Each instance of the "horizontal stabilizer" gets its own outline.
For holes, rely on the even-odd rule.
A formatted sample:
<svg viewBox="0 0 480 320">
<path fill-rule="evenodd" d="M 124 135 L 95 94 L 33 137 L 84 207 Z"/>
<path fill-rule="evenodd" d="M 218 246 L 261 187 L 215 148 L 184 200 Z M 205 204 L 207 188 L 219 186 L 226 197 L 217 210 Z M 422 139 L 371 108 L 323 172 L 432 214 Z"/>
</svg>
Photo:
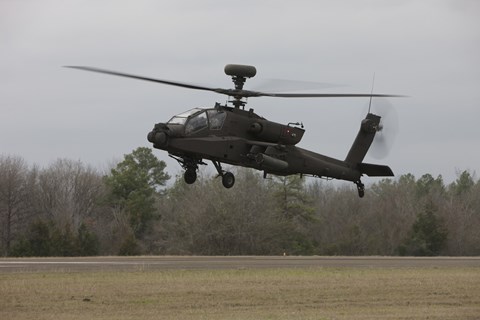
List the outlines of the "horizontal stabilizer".
<svg viewBox="0 0 480 320">
<path fill-rule="evenodd" d="M 380 165 L 364 163 L 361 163 L 357 165 L 359 169 L 362 173 L 367 175 L 371 177 L 382 176 L 394 176 L 394 174 L 390 167 L 389 167 L 385 165 Z"/>
</svg>

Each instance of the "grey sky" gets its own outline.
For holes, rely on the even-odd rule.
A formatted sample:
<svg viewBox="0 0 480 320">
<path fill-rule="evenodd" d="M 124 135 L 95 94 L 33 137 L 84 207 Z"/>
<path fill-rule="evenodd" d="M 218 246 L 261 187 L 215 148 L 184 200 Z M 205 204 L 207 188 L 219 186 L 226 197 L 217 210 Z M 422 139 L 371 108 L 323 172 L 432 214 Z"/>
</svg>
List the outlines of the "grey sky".
<svg viewBox="0 0 480 320">
<path fill-rule="evenodd" d="M 150 146 L 145 137 L 156 122 L 166 121 L 173 115 L 194 107 L 211 107 L 215 101 L 224 102 L 225 97 L 208 92 L 202 92 L 62 68 L 63 65 L 86 65 L 165 79 L 231 88 L 231 80 L 222 73 L 226 63 L 251 64 L 257 66 L 257 76 L 246 83 L 246 88 L 258 87 L 262 79 L 275 78 L 333 83 L 344 85 L 320 91 L 366 93 L 370 92 L 372 75 L 376 72 L 375 93 L 408 94 L 409 98 L 390 99 L 399 114 L 400 129 L 390 154 L 382 160 L 367 157 L 366 161 L 389 164 L 396 174 L 414 173 L 417 177 L 425 173 L 442 174 L 447 181 L 455 179 L 457 170 L 480 171 L 480 1 L 304 1 L 146 1 L 59 1 L 20 1 L 0 0 L 0 154 L 21 155 L 30 163 L 45 165 L 58 158 L 78 159 L 98 167 L 140 146 Z M 303 121 L 307 130 L 300 146 L 334 157 L 344 158 L 355 136 L 367 102 L 363 99 L 275 99 L 265 98 L 250 99 L 248 105 L 261 115 L 277 122 Z M 174 175 L 180 169 L 164 152 L 155 151 L 156 156 L 167 162 L 169 171 Z"/>
</svg>

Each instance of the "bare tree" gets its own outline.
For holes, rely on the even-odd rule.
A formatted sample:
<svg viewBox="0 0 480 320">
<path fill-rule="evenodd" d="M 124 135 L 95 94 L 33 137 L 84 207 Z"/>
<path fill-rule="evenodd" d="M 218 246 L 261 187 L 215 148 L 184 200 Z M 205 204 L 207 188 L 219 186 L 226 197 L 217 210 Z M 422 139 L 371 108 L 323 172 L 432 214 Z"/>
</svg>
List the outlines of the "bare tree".
<svg viewBox="0 0 480 320">
<path fill-rule="evenodd" d="M 445 222 L 448 231 L 447 250 L 447 254 L 452 255 L 480 255 L 480 181 L 475 182 L 475 175 L 467 171 L 464 171 L 458 174 L 458 178 L 448 186 L 448 191 L 443 205 L 439 206 L 439 214 Z"/>
<path fill-rule="evenodd" d="M 1 230 L 0 228 L 2 250 L 4 255 L 8 255 L 11 247 L 12 242 L 26 220 L 29 210 L 27 205 L 27 201 L 29 186 L 29 175 L 28 168 L 23 158 L 14 156 L 0 156 L 0 220 Z"/>
<path fill-rule="evenodd" d="M 102 178 L 92 167 L 86 166 L 79 161 L 74 161 L 63 159 L 59 159 L 47 168 L 43 170 L 39 173 L 39 188 L 38 203 L 39 207 L 46 217 L 53 220 L 60 228 L 69 225 L 76 230 L 86 219 L 92 216 L 98 206 L 98 200 L 104 190 Z"/>
<path fill-rule="evenodd" d="M 234 188 L 226 190 L 217 178 L 202 174 L 194 185 L 185 185 L 182 177 L 178 176 L 174 186 L 168 190 L 166 197 L 161 202 L 162 219 L 155 225 L 158 237 L 157 247 L 160 253 L 177 254 L 233 255 L 238 254 L 279 254 L 283 252 L 282 241 L 285 234 L 289 230 L 284 228 L 280 214 L 275 209 L 275 203 L 268 183 L 258 174 L 252 170 L 240 168 L 236 171 L 237 182 Z"/>
</svg>

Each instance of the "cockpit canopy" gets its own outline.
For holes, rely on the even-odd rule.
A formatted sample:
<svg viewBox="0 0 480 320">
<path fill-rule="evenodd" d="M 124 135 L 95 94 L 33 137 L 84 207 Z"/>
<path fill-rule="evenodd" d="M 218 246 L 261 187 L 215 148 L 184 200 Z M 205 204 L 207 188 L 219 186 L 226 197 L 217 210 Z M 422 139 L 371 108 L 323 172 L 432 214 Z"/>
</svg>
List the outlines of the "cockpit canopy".
<svg viewBox="0 0 480 320">
<path fill-rule="evenodd" d="M 189 116 L 194 115 L 192 114 L 198 113 L 205 110 L 199 108 L 196 108 L 192 109 L 177 115 L 171 118 L 167 123 L 168 124 L 177 124 L 184 125 Z"/>
<path fill-rule="evenodd" d="M 185 125 L 185 134 L 191 134 L 199 131 L 203 129 L 208 127 L 212 130 L 220 130 L 223 126 L 226 116 L 226 112 L 222 110 L 214 109 L 207 109 L 195 108 L 188 111 L 182 113 L 171 118 L 167 123 L 173 125 Z"/>
</svg>

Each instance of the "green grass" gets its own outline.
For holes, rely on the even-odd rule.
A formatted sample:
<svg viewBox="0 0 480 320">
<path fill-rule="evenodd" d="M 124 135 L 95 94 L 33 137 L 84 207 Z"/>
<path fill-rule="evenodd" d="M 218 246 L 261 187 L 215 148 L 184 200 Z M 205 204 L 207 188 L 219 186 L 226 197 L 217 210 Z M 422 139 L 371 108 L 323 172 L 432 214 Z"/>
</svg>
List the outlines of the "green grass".
<svg viewBox="0 0 480 320">
<path fill-rule="evenodd" d="M 480 319 L 480 270 L 476 268 L 328 268 L 293 269 L 199 270 L 144 271 L 130 272 L 96 272 L 74 273 L 57 272 L 43 273 L 0 273 L 0 319 L 317 319 Z"/>
</svg>

